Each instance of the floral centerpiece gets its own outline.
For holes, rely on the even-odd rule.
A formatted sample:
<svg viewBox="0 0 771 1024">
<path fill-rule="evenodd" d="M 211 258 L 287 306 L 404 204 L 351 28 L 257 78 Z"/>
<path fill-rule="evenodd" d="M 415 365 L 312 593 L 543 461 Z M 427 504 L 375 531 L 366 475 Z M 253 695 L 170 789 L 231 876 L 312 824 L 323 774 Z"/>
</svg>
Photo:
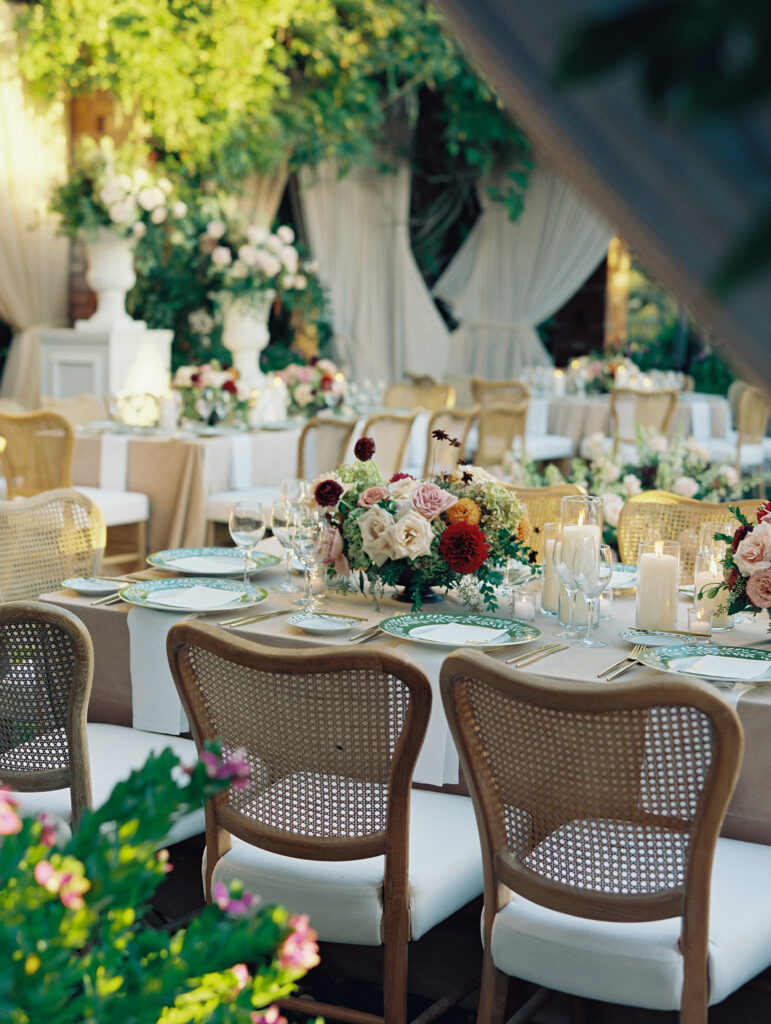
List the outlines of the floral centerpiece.
<svg viewBox="0 0 771 1024">
<path fill-rule="evenodd" d="M 173 388 L 180 394 L 182 402 L 181 418 L 191 421 L 203 422 L 211 426 L 221 422 L 246 425 L 251 403 L 251 394 L 239 380 L 237 371 L 213 360 L 198 366 L 182 366 L 178 368 L 172 382 Z"/>
<path fill-rule="evenodd" d="M 373 459 L 376 444 L 366 436 L 355 443 L 355 462 L 316 479 L 311 486 L 309 501 L 324 512 L 335 528 L 327 560 L 332 575 L 358 573 L 360 590 L 364 591 L 366 580 L 375 593 L 382 593 L 385 586 L 402 586 L 414 609 L 419 609 L 430 587 L 458 588 L 462 596 L 471 596 L 466 588 L 471 580 L 488 609 L 497 608 L 494 588 L 503 581 L 503 571 L 511 559 L 531 564 L 535 554 L 525 545 L 530 531 L 522 506 L 512 492 L 478 466 L 460 464 L 454 472 L 440 474 L 429 480 L 419 480 L 403 472 L 385 480 Z"/>
<path fill-rule="evenodd" d="M 574 358 L 569 362 L 569 376 L 571 380 L 580 382 L 587 393 L 608 393 L 617 385 L 621 386 L 632 377 L 641 372 L 639 368 L 630 358 L 617 354 L 609 354 L 597 352 L 588 355 Z"/>
<path fill-rule="evenodd" d="M 771 615 L 771 536 L 771 501 L 766 501 L 757 508 L 756 522 L 749 521 L 737 506 L 730 508 L 738 523 L 733 535 L 717 533 L 714 538 L 727 543 L 727 550 L 723 560 L 724 582 L 706 591 L 706 596 L 714 599 L 722 588 L 726 591 L 726 614 L 732 615 L 744 611 L 755 613 L 765 610 Z"/>
<path fill-rule="evenodd" d="M 343 402 L 347 393 L 347 382 L 335 363 L 328 359 L 311 359 L 308 364 L 291 363 L 277 374 L 287 386 L 289 398 L 289 413 L 293 415 L 312 416 L 324 409 L 338 408 Z"/>
<path fill-rule="evenodd" d="M 318 962 L 316 938 L 304 916 L 291 916 L 280 907 L 264 907 L 239 883 L 214 886 L 214 900 L 186 928 L 175 931 L 152 930 L 141 921 L 148 904 L 171 867 L 167 850 L 158 850 L 172 821 L 201 806 L 203 800 L 230 787 L 244 787 L 251 768 L 237 751 L 224 756 L 218 745 L 210 744 L 194 767 L 184 769 L 190 778 L 185 786 L 178 782 L 179 760 L 167 749 L 117 786 L 102 808 L 84 814 L 74 837 L 59 842 L 52 821 L 20 817 L 17 805 L 5 788 L 0 791 L 0 940 L 4 955 L 3 979 L 0 983 L 0 1017 L 15 1024 L 82 1024 L 86 1021 L 120 1021 L 124 1024 L 225 1021 L 235 1024 L 280 1024 L 276 1000 L 291 994 L 295 981 Z"/>
</svg>

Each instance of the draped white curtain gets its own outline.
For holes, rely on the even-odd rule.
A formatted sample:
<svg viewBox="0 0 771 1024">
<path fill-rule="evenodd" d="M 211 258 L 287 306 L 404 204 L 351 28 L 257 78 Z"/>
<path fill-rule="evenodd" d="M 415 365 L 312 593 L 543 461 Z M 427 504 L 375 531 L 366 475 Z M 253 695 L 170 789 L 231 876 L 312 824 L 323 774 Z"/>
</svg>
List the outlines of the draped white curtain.
<svg viewBox="0 0 771 1024">
<path fill-rule="evenodd" d="M 469 235 L 434 287 L 434 294 L 446 302 L 461 326 L 452 333 L 450 361 L 454 372 L 501 379 L 516 376 L 526 366 L 552 364 L 534 327 L 559 309 L 593 272 L 606 250 L 612 234 L 610 227 L 573 188 L 547 168 L 535 167 L 527 189 L 523 211 L 517 221 L 511 221 L 503 204 L 489 199 L 486 188 L 504 184 L 499 177 L 480 183 L 481 214 Z"/>
<path fill-rule="evenodd" d="M 269 175 L 253 173 L 246 178 L 243 184 L 243 192 L 239 199 L 239 208 L 248 219 L 249 223 L 257 225 L 266 229 L 270 229 L 277 214 L 288 179 L 288 172 L 285 167 L 280 169 L 274 175 Z"/>
<path fill-rule="evenodd" d="M 449 333 L 433 302 L 412 254 L 407 223 L 410 194 L 410 169 L 407 161 L 399 161 L 395 172 L 382 174 L 371 168 L 356 168 L 340 179 L 336 164 L 328 161 L 315 170 L 304 169 L 300 176 L 303 211 L 313 255 L 319 259 L 321 272 L 329 288 L 338 359 L 355 378 L 396 383 L 407 372 L 441 377 L 447 368 Z"/>
<path fill-rule="evenodd" d="M 0 317 L 10 324 L 15 334 L 5 367 L 0 393 L 31 406 L 37 405 L 39 372 L 37 325 L 66 323 L 69 244 L 67 240 L 56 236 L 56 222 L 46 211 L 51 188 L 67 174 L 67 135 L 63 104 L 55 103 L 42 107 L 27 97 L 18 71 L 11 5 L 3 4 L 0 8 Z"/>
</svg>

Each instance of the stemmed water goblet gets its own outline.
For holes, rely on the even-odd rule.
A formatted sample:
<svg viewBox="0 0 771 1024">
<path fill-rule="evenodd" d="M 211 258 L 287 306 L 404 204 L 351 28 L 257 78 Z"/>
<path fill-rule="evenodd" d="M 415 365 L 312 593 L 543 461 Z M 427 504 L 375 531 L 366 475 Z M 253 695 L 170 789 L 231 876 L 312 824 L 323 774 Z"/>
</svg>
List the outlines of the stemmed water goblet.
<svg viewBox="0 0 771 1024">
<path fill-rule="evenodd" d="M 586 636 L 577 644 L 584 647 L 601 647 L 607 645 L 602 641 L 593 639 L 593 632 L 596 606 L 602 592 L 608 584 L 612 574 L 612 552 L 608 545 L 598 545 L 593 537 L 585 537 L 578 542 L 573 563 L 576 584 L 586 603 L 588 615 Z"/>
<path fill-rule="evenodd" d="M 305 580 L 306 588 L 302 603 L 303 611 L 310 613 L 316 610 L 319 603 L 314 597 L 312 592 L 314 575 L 317 568 L 323 564 L 329 552 L 331 536 L 331 528 L 325 517 L 308 514 L 296 516 L 291 532 L 293 551 L 305 571 Z"/>
<path fill-rule="evenodd" d="M 578 589 L 574 568 L 574 556 L 576 549 L 575 545 L 569 545 L 561 540 L 556 540 L 551 550 L 551 556 L 554 569 L 568 597 L 569 605 L 569 618 L 567 627 L 555 635 L 556 638 L 575 639 L 578 635 L 578 631 L 574 628 L 575 604 Z"/>
<path fill-rule="evenodd" d="M 286 568 L 284 580 L 277 589 L 284 593 L 297 593 L 299 588 L 292 582 L 291 573 L 291 566 L 293 554 L 292 539 L 292 532 L 296 508 L 287 500 L 278 498 L 273 501 L 271 509 L 271 528 L 274 535 L 286 552 Z"/>
<path fill-rule="evenodd" d="M 256 546 L 263 537 L 266 529 L 266 519 L 265 512 L 261 503 L 257 501 L 242 501 L 234 503 L 229 518 L 229 530 L 231 538 L 238 548 L 244 552 L 244 572 L 243 583 L 247 585 L 250 566 L 250 557 Z"/>
</svg>

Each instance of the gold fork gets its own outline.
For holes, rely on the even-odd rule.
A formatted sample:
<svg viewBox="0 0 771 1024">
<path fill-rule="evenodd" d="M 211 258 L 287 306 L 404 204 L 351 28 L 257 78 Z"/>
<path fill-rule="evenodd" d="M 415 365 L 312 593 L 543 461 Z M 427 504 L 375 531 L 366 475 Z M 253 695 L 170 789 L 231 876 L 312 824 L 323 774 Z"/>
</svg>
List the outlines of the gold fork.
<svg viewBox="0 0 771 1024">
<path fill-rule="evenodd" d="M 629 661 L 636 661 L 639 656 L 645 648 L 641 643 L 633 646 L 630 654 L 609 666 L 597 674 L 597 678 L 601 678 L 611 673 Z"/>
<path fill-rule="evenodd" d="M 635 648 L 627 662 L 605 677 L 605 682 L 613 681 L 621 675 L 640 664 L 639 657 L 643 650 L 645 649 L 643 645 L 637 645 L 642 648 L 635 654 Z"/>
</svg>

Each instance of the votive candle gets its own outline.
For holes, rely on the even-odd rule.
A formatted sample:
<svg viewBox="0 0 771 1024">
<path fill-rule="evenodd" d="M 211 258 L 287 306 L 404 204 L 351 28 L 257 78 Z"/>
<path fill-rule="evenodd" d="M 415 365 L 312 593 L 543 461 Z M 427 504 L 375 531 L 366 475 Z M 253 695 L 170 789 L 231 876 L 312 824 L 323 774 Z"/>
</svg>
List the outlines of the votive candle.
<svg viewBox="0 0 771 1024">
<path fill-rule="evenodd" d="M 636 625 L 641 628 L 656 629 L 672 629 L 676 627 L 677 617 L 677 601 L 679 582 L 679 567 L 680 545 L 676 541 L 640 542 L 638 564 L 638 581 L 636 611 Z"/>
</svg>

